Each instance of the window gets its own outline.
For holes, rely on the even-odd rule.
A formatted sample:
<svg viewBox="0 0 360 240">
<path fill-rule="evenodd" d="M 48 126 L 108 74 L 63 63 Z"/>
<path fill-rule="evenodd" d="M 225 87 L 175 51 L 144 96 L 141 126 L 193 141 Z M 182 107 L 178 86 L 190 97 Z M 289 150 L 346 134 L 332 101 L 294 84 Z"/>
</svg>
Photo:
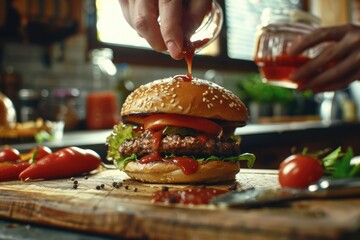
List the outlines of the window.
<svg viewBox="0 0 360 240">
<path fill-rule="evenodd" d="M 224 11 L 225 17 L 224 26 L 219 38 L 213 45 L 207 48 L 212 48 L 210 53 L 205 51 L 196 57 L 200 59 L 201 63 L 196 65 L 198 67 L 245 70 L 256 70 L 256 67 L 252 60 L 255 43 L 255 35 L 257 26 L 260 22 L 261 13 L 264 8 L 271 7 L 278 8 L 284 6 L 294 8 L 304 8 L 304 0 L 218 0 Z M 114 61 L 150 65 L 179 66 L 184 64 L 177 61 L 171 61 L 167 55 L 154 52 L 144 39 L 140 38 L 137 34 L 127 23 L 123 17 L 118 0 L 96 0 L 96 11 L 89 11 L 89 26 L 97 26 L 93 29 L 89 29 L 90 48 L 101 47 L 110 47 L 114 50 L 115 56 Z"/>
<path fill-rule="evenodd" d="M 292 8 L 301 8 L 300 0 L 229 0 L 225 0 L 225 11 L 227 23 L 227 54 L 229 58 L 244 60 L 252 60 L 255 46 L 255 41 L 257 26 L 260 22 L 261 18 L 262 10 L 266 8 L 279 8 L 283 7 Z"/>
</svg>

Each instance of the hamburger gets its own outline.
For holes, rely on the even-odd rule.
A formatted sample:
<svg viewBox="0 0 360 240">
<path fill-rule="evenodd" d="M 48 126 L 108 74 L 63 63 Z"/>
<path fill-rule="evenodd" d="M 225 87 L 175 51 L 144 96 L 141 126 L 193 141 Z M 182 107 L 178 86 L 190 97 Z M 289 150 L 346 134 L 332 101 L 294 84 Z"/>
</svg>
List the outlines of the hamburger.
<svg viewBox="0 0 360 240">
<path fill-rule="evenodd" d="M 113 162 L 115 166 L 126 173 L 129 177 L 143 182 L 158 183 L 214 183 L 233 180 L 240 169 L 239 161 L 247 160 L 250 168 L 255 160 L 254 154 L 240 154 L 240 136 L 234 136 L 235 128 L 245 126 L 249 118 L 247 109 L 243 102 L 232 92 L 212 82 L 195 78 L 190 81 L 180 77 L 173 77 L 153 81 L 141 86 L 133 91 L 126 99 L 121 110 L 121 122 L 114 127 L 113 131 L 106 141 L 108 148 L 107 159 Z"/>
</svg>

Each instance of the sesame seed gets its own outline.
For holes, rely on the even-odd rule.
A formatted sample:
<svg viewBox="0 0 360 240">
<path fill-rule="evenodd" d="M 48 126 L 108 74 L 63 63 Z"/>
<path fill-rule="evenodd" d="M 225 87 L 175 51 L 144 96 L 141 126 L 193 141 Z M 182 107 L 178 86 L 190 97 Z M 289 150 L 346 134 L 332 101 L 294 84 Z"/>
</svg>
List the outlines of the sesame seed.
<svg viewBox="0 0 360 240">
<path fill-rule="evenodd" d="M 182 106 L 178 106 L 179 109 L 182 110 L 183 110 L 183 107 Z"/>
</svg>

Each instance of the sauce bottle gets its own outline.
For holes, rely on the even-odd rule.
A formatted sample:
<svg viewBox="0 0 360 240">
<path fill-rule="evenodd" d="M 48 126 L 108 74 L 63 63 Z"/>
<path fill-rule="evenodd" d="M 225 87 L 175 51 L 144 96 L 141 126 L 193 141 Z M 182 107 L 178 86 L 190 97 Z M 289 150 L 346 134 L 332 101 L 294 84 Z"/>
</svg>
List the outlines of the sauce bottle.
<svg viewBox="0 0 360 240">
<path fill-rule="evenodd" d="M 320 23 L 320 19 L 306 12 L 293 9 L 274 9 L 268 8 L 263 11 L 261 18 L 261 24 L 258 31 L 257 38 L 257 46 L 255 52 L 254 61 L 258 66 L 264 82 L 274 85 L 290 88 L 297 88 L 298 84 L 290 79 L 289 76 L 292 72 L 312 58 L 318 55 L 321 51 L 321 47 L 317 46 L 308 50 L 297 56 L 291 56 L 287 54 L 287 50 L 290 46 L 292 41 L 296 38 L 304 36 L 319 27 Z"/>
</svg>

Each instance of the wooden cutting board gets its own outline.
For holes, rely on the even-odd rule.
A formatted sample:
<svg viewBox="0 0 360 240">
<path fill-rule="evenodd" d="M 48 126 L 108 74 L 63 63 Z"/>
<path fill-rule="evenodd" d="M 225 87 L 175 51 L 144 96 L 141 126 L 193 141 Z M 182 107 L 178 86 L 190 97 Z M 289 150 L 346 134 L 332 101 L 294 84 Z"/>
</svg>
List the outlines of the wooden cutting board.
<svg viewBox="0 0 360 240">
<path fill-rule="evenodd" d="M 81 177 L 75 178 L 78 182 L 78 189 L 73 189 L 73 180 L 67 179 L 47 181 L 27 182 L 16 181 L 0 183 L 0 217 L 88 232 L 119 237 L 158 239 L 238 239 L 243 236 L 249 239 L 293 239 L 297 238 L 310 239 L 347 239 L 351 238 L 359 239 L 360 217 L 360 198 L 297 201 L 285 206 L 273 208 L 243 209 L 225 209 L 210 205 L 168 205 L 151 203 L 152 194 L 156 191 L 161 189 L 164 185 L 138 183 L 128 179 L 126 175 L 117 170 L 104 170 L 87 178 Z M 243 169 L 237 176 L 238 185 L 242 190 L 251 187 L 262 188 L 277 187 L 277 172 L 268 170 L 251 170 Z M 123 182 L 123 186 L 117 189 L 112 186 L 113 181 Z M 182 185 L 167 185 L 171 190 L 186 187 Z M 213 186 L 217 188 L 227 188 L 232 184 Z M 96 186 L 104 183 L 104 188 L 97 191 Z"/>
</svg>

